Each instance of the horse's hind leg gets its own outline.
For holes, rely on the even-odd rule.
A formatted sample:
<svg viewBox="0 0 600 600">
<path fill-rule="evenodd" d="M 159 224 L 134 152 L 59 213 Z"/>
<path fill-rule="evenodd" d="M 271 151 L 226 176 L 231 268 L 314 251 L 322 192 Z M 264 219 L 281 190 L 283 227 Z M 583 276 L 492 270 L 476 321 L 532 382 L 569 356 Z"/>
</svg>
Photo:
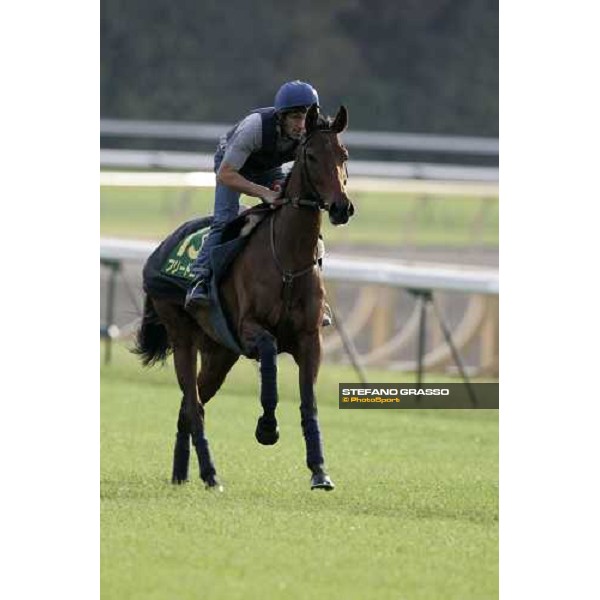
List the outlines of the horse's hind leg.
<svg viewBox="0 0 600 600">
<path fill-rule="evenodd" d="M 186 335 L 179 338 L 173 345 L 174 362 L 179 384 L 184 394 L 183 405 L 183 413 L 178 421 L 178 443 L 179 441 L 179 423 L 187 423 L 198 458 L 201 478 L 208 488 L 218 486 L 215 468 L 204 431 L 204 408 L 199 398 L 196 379 L 197 363 L 197 347 L 190 337 Z M 176 443 L 174 462 L 183 466 L 185 445 Z"/>
<path fill-rule="evenodd" d="M 197 367 L 198 349 L 203 348 L 206 337 L 180 305 L 165 301 L 154 301 L 155 309 L 167 330 L 173 353 L 174 364 L 178 382 L 183 395 L 177 423 L 177 437 L 174 451 L 172 483 L 181 483 L 187 479 L 189 460 L 189 437 L 191 436 L 198 457 L 201 478 L 209 488 L 218 486 L 216 472 L 204 431 L 204 408 L 199 395 L 197 379 Z"/>
<path fill-rule="evenodd" d="M 207 336 L 203 336 L 200 349 L 201 355 L 201 368 L 197 380 L 197 386 L 198 392 L 202 405 L 206 405 L 209 400 L 214 396 L 221 386 L 226 376 L 239 357 L 239 355 L 216 343 L 212 339 Z"/>
<path fill-rule="evenodd" d="M 200 372 L 194 380 L 194 404 L 195 410 L 192 416 L 192 437 L 198 460 L 201 478 L 208 487 L 220 486 L 216 476 L 216 472 L 205 433 L 205 415 L 204 406 L 217 392 L 230 369 L 240 356 L 218 345 L 202 333 L 199 338 L 201 357 L 201 367 Z M 194 376 L 197 353 L 196 347 L 194 347 Z"/>
<path fill-rule="evenodd" d="M 192 432 L 188 415 L 190 411 L 189 407 L 194 401 L 196 368 L 194 339 L 190 333 L 194 324 L 186 313 L 178 306 L 170 301 L 159 299 L 153 299 L 153 306 L 161 322 L 167 330 L 167 336 L 173 351 L 176 375 L 183 396 L 180 407 L 177 423 L 177 432 L 173 460 L 172 483 L 180 484 L 188 480 L 188 474 L 190 447 L 190 436 Z"/>
<path fill-rule="evenodd" d="M 177 433 L 174 453 L 172 479 L 172 483 L 179 484 L 186 482 L 188 477 L 190 450 L 190 429 L 188 425 L 185 413 L 186 408 L 185 395 L 182 399 L 177 424 Z"/>
</svg>

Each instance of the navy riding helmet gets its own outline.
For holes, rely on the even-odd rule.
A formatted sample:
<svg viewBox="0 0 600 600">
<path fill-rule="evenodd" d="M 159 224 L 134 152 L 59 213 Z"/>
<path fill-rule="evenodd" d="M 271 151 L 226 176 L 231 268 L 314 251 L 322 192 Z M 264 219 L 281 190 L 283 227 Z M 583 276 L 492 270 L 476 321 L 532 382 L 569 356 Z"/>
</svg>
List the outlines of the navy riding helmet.
<svg viewBox="0 0 600 600">
<path fill-rule="evenodd" d="M 274 106 L 277 112 L 289 110 L 293 108 L 302 107 L 308 108 L 313 104 L 319 104 L 319 98 L 317 92 L 310 84 L 297 80 L 284 83 L 278 91 L 275 97 Z"/>
</svg>

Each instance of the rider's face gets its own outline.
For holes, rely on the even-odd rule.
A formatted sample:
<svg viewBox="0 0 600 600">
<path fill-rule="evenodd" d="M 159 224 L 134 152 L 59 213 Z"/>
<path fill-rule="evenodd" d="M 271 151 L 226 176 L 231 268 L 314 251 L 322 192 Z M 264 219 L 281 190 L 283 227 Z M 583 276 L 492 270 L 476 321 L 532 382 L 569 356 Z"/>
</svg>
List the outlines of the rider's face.
<svg viewBox="0 0 600 600">
<path fill-rule="evenodd" d="M 286 114 L 283 120 L 283 129 L 285 134 L 294 139 L 300 139 L 305 131 L 305 123 L 306 113 L 298 111 L 299 112 L 291 112 Z"/>
</svg>

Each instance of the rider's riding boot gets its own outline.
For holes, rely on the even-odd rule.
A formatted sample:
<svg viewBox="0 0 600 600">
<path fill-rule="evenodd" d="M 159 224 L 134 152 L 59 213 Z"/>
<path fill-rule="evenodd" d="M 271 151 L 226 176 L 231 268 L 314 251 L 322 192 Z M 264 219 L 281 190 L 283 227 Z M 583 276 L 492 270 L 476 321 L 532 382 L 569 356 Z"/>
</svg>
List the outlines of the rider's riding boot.
<svg viewBox="0 0 600 600">
<path fill-rule="evenodd" d="M 207 306 L 210 302 L 210 284 L 208 276 L 201 275 L 191 282 L 186 294 L 185 303 L 185 309 L 192 312 L 202 306 Z"/>
<path fill-rule="evenodd" d="M 330 307 L 328 303 L 325 303 L 324 307 L 324 311 L 322 319 L 322 324 L 321 322 L 322 327 L 327 327 L 331 325 L 332 325 L 332 320 L 331 311 Z"/>
</svg>

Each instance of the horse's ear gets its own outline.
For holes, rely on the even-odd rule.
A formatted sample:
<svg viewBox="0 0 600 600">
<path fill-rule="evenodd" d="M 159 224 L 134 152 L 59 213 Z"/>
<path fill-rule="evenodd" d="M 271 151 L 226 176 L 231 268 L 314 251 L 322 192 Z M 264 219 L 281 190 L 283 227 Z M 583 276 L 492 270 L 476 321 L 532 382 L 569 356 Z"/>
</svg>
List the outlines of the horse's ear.
<svg viewBox="0 0 600 600">
<path fill-rule="evenodd" d="M 341 105 L 339 110 L 331 127 L 334 132 L 339 133 L 344 132 L 348 125 L 348 112 L 345 106 Z"/>
<path fill-rule="evenodd" d="M 318 116 L 318 107 L 316 103 L 315 103 L 310 106 L 307 113 L 305 123 L 305 127 L 307 134 L 311 132 L 317 128 Z"/>
</svg>

